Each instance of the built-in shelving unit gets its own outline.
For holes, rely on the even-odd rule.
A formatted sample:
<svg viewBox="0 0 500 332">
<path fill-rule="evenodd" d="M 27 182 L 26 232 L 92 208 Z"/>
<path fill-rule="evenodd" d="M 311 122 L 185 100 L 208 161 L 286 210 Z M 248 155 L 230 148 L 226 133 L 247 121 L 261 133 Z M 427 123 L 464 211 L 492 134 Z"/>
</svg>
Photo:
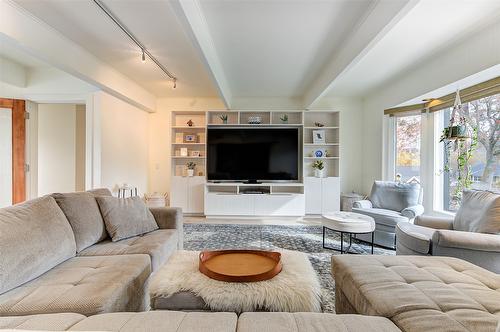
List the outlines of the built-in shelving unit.
<svg viewBox="0 0 500 332">
<path fill-rule="evenodd" d="M 282 110 L 278 111 L 257 110 L 230 111 L 226 110 L 194 111 L 172 111 L 171 132 L 172 188 L 171 193 L 171 206 L 181 206 L 187 214 L 205 214 L 209 216 L 298 216 L 306 214 L 319 214 L 339 209 L 340 195 L 339 167 L 340 153 L 339 131 L 340 121 L 340 112 L 324 111 Z M 297 183 L 263 183 L 257 184 L 235 183 L 206 183 L 206 137 L 208 128 L 225 126 L 238 127 L 296 127 L 300 128 L 301 146 L 301 160 L 300 167 L 302 176 Z M 315 160 L 322 160 L 325 165 L 325 178 L 315 178 L 312 165 Z M 196 163 L 195 176 L 188 177 L 186 164 L 191 161 Z M 312 137 L 319 132 L 325 140 L 319 142 Z M 260 117 L 260 123 L 251 123 L 256 117 Z M 228 117 L 225 122 L 221 116 Z M 190 119 L 193 125 L 187 125 Z"/>
</svg>

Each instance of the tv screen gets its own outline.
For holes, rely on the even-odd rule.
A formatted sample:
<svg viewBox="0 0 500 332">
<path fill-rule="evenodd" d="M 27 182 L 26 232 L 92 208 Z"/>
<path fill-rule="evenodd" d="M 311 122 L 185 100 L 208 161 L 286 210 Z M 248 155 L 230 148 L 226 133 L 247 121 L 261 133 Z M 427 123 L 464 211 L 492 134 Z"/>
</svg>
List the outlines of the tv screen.
<svg viewBox="0 0 500 332">
<path fill-rule="evenodd" d="M 207 180 L 234 181 L 298 180 L 299 136 L 298 128 L 209 128 L 207 134 Z"/>
</svg>

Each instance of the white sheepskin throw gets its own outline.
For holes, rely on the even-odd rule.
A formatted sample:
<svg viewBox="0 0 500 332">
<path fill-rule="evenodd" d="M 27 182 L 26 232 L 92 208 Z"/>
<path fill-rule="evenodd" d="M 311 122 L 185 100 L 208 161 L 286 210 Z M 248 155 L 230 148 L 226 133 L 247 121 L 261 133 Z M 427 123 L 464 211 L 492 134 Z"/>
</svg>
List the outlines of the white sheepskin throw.
<svg viewBox="0 0 500 332">
<path fill-rule="evenodd" d="M 213 280 L 198 271 L 199 251 L 178 251 L 168 261 L 152 278 L 150 285 L 150 297 L 168 297 L 178 292 L 189 291 L 201 297 L 211 309 L 215 311 L 244 312 L 261 310 L 270 311 L 297 312 L 321 312 L 320 293 L 320 284 L 316 274 L 307 258 L 306 254 L 293 251 L 281 251 L 283 267 L 281 273 L 269 280 L 260 282 L 240 283 L 225 282 Z"/>
</svg>

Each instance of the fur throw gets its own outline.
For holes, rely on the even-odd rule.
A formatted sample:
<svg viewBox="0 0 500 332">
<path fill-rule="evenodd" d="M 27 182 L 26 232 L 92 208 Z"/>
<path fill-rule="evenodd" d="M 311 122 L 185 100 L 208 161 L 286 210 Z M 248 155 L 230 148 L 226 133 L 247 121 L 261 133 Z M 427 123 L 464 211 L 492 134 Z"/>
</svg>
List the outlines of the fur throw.
<svg viewBox="0 0 500 332">
<path fill-rule="evenodd" d="M 270 311 L 299 312 L 321 312 L 320 296 L 321 292 L 319 280 L 306 255 L 300 252 L 282 250 L 282 271 L 275 277 L 267 281 L 244 283 L 232 283 L 213 280 L 198 271 L 199 251 L 177 251 L 168 261 L 152 278 L 150 286 L 150 297 L 168 297 L 178 292 L 189 291 L 202 298 L 212 310 L 217 311 L 244 312 L 261 310 Z"/>
</svg>

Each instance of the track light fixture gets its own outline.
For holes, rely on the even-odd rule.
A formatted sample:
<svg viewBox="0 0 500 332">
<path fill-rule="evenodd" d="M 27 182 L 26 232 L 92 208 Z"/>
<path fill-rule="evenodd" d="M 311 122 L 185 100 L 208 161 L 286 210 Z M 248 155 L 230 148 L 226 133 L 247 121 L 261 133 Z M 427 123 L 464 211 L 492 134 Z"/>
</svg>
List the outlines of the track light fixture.
<svg viewBox="0 0 500 332">
<path fill-rule="evenodd" d="M 173 88 L 176 88 L 177 77 L 174 75 L 155 58 L 145 47 L 120 21 L 104 4 L 101 0 L 91 0 L 121 29 L 132 41 L 142 52 L 141 59 L 144 63 L 146 59 L 146 56 L 156 64 L 169 78 L 173 83 Z"/>
</svg>

